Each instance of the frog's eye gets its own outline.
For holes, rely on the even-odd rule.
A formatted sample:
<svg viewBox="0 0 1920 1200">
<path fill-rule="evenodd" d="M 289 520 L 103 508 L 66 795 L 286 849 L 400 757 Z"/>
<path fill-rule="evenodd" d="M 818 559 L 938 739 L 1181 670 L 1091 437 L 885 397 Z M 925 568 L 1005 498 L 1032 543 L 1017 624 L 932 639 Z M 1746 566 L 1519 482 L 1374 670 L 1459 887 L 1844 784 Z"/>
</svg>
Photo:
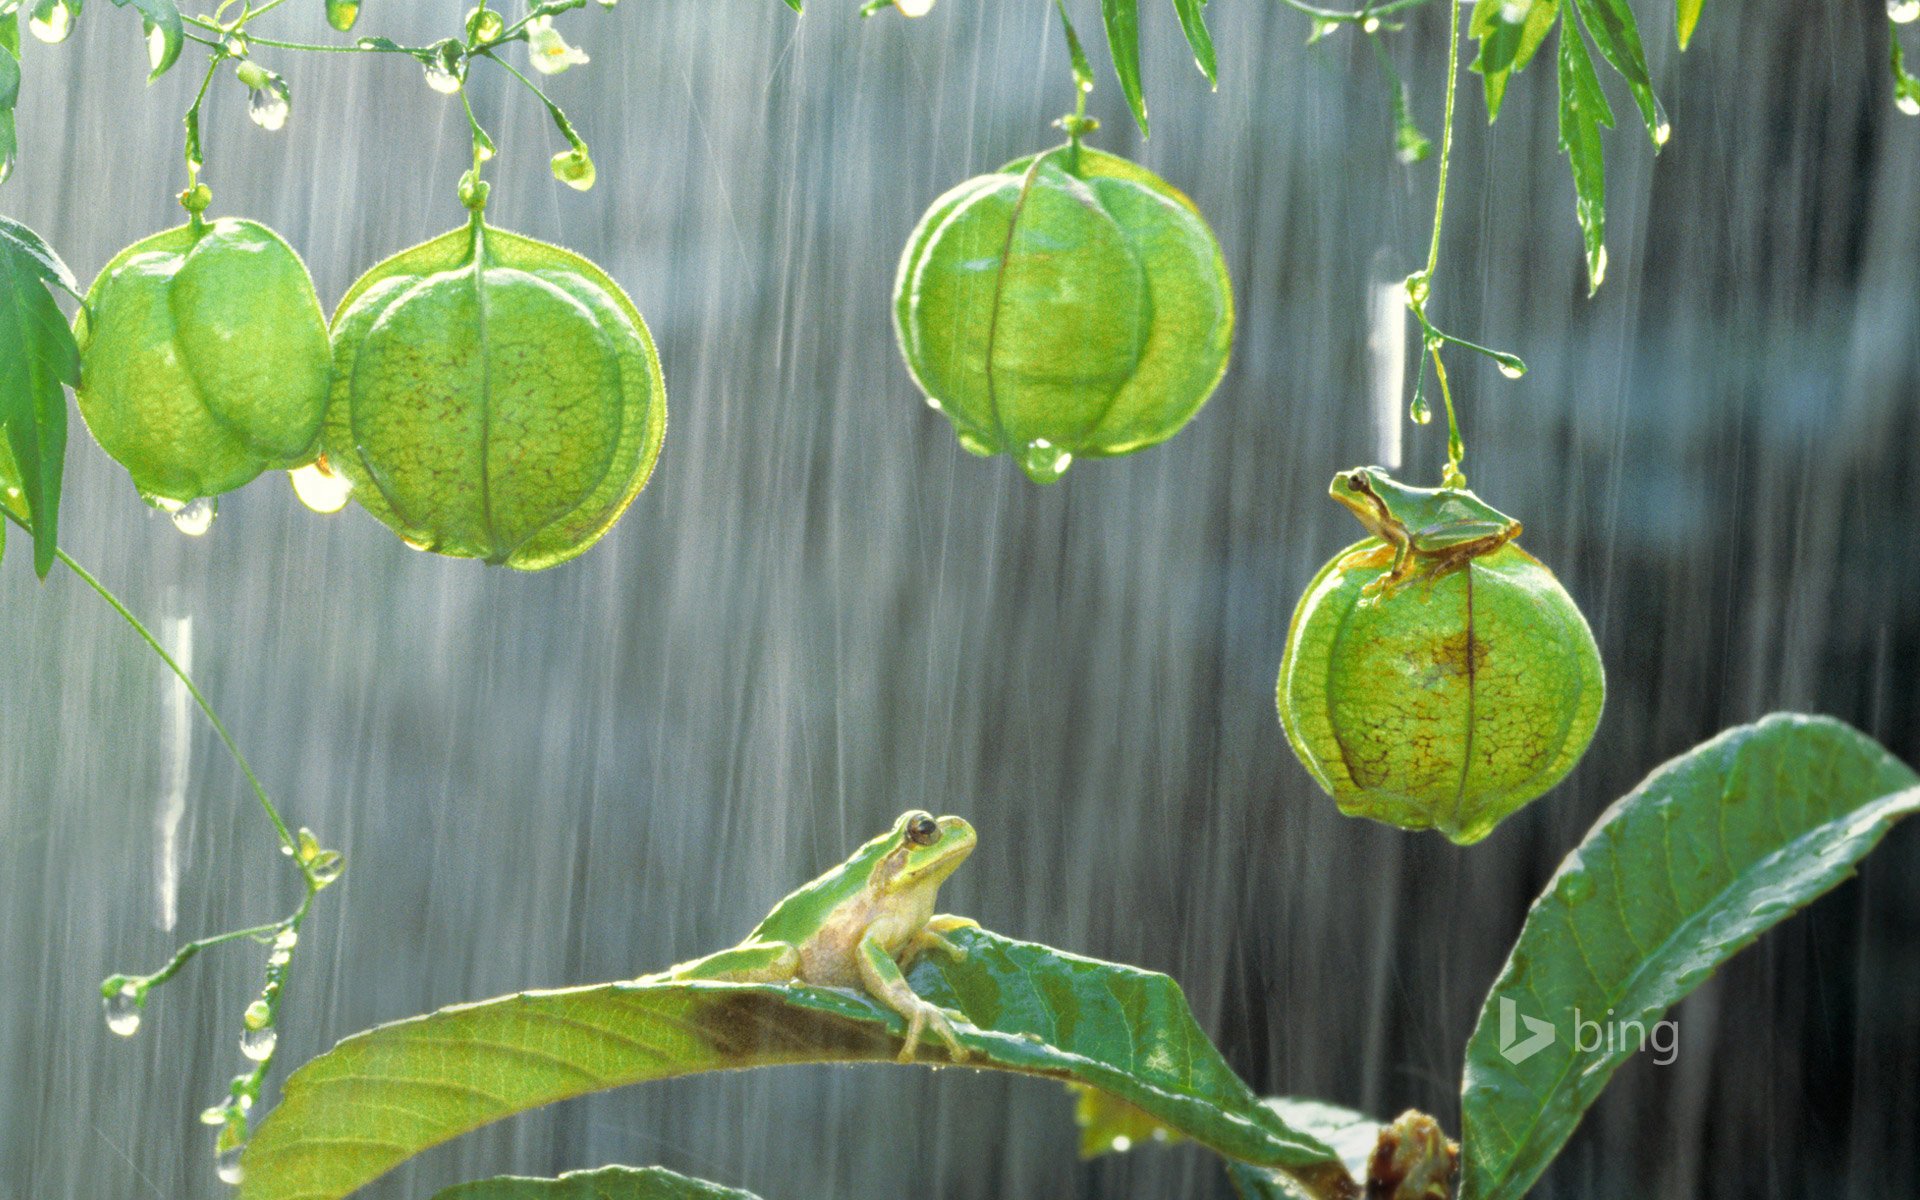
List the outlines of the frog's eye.
<svg viewBox="0 0 1920 1200">
<path fill-rule="evenodd" d="M 1368 491 L 1368 485 L 1365 475 L 1359 472 L 1353 472 L 1348 476 L 1346 481 L 1349 488 L 1355 491 Z"/>
<path fill-rule="evenodd" d="M 939 840 L 941 831 L 937 823 L 930 814 L 919 812 L 909 816 L 905 823 L 905 836 L 908 842 L 921 846 L 931 846 Z"/>
</svg>

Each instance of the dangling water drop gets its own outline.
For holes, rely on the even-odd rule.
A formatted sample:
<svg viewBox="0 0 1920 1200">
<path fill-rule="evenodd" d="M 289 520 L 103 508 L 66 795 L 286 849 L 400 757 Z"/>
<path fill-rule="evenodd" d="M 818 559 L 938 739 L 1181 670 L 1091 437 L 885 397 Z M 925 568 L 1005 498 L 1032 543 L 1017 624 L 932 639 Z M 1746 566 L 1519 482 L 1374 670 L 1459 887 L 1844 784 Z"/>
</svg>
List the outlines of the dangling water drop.
<svg viewBox="0 0 1920 1200">
<path fill-rule="evenodd" d="M 228 1105 L 216 1105 L 205 1109 L 200 1115 L 199 1119 L 202 1124 L 215 1127 L 224 1126 L 229 1120 L 231 1114 Z"/>
<path fill-rule="evenodd" d="M 1498 367 L 1502 375 L 1509 379 L 1517 380 L 1525 376 L 1528 368 L 1525 362 L 1517 356 L 1510 354 L 1499 354 L 1494 357 Z"/>
<path fill-rule="evenodd" d="M 461 80 L 438 59 L 426 63 L 423 68 L 426 81 L 430 89 L 443 94 L 455 94 L 462 88 Z"/>
<path fill-rule="evenodd" d="M 249 1028 L 244 1031 L 240 1039 L 240 1048 L 243 1055 L 252 1061 L 261 1062 L 271 1058 L 277 1046 L 277 1030 L 271 1026 L 264 1026 L 257 1029 Z"/>
<path fill-rule="evenodd" d="M 166 31 L 161 26 L 149 24 L 145 29 L 151 71 L 158 72 L 167 60 L 168 42 Z"/>
<path fill-rule="evenodd" d="M 1889 20 L 1896 24 L 1909 24 L 1920 18 L 1920 0 L 1888 0 L 1887 9 Z"/>
<path fill-rule="evenodd" d="M 579 191 L 586 191 L 592 188 L 596 179 L 596 168 L 585 146 L 576 146 L 571 149 L 556 154 L 551 161 L 552 174 L 558 180 Z"/>
<path fill-rule="evenodd" d="M 132 1037 L 138 1030 L 142 1020 L 141 1008 L 143 1001 L 143 995 L 136 983 L 128 982 L 111 994 L 103 997 L 106 1023 L 111 1032 L 122 1037 Z"/>
<path fill-rule="evenodd" d="M 345 507 L 351 495 L 352 483 L 345 476 L 332 472 L 324 456 L 315 462 L 289 471 L 289 478 L 296 495 L 303 505 L 316 513 L 325 514 L 337 513 Z"/>
<path fill-rule="evenodd" d="M 991 457 L 996 453 L 995 448 L 983 439 L 971 433 L 965 431 L 957 433 L 957 439 L 962 449 L 971 454 L 982 457 Z"/>
<path fill-rule="evenodd" d="M 1040 484 L 1050 484 L 1058 481 L 1070 466 L 1072 461 L 1071 453 L 1055 446 L 1045 438 L 1030 441 L 1020 454 L 1020 462 L 1023 470 L 1033 482 Z"/>
<path fill-rule="evenodd" d="M 66 0 L 42 1 L 28 18 L 28 29 L 37 39 L 50 44 L 57 44 L 66 40 L 72 32 L 74 12 Z"/>
<path fill-rule="evenodd" d="M 210 529 L 217 515 L 218 508 L 217 501 L 210 497 L 200 497 L 172 511 L 172 520 L 176 528 L 185 535 L 195 537 L 204 536 Z"/>
<path fill-rule="evenodd" d="M 221 1182 L 235 1186 L 241 1184 L 244 1179 L 242 1160 L 245 1148 L 243 1144 L 221 1150 L 216 1156 L 216 1173 Z"/>
<path fill-rule="evenodd" d="M 1672 132 L 1671 123 L 1663 118 L 1653 131 L 1652 138 L 1656 147 L 1664 147 L 1670 139 Z M 1916 6 L 1920 8 L 1920 0 L 1916 0 Z"/>
<path fill-rule="evenodd" d="M 934 6 L 934 0 L 894 0 L 895 7 L 904 17 L 913 18 L 923 17 L 928 14 Z"/>
<path fill-rule="evenodd" d="M 481 7 L 469 11 L 466 21 L 466 29 L 470 40 L 476 43 L 489 42 L 499 37 L 504 29 L 504 20 L 499 13 L 487 8 Z"/>
<path fill-rule="evenodd" d="M 308 873 L 316 884 L 323 887 L 336 881 L 344 871 L 345 862 L 344 857 L 339 851 L 325 850 L 315 857 L 308 866 Z"/>
<path fill-rule="evenodd" d="M 1591 277 L 1590 288 L 1596 290 L 1602 285 L 1606 274 L 1608 259 L 1606 248 L 1602 244 L 1591 259 Z"/>
<path fill-rule="evenodd" d="M 1896 106 L 1903 114 L 1911 116 L 1920 116 L 1920 89 L 1903 90 L 1896 94 L 1895 101 Z"/>
<path fill-rule="evenodd" d="M 1423 394 L 1415 398 L 1410 407 L 1409 416 L 1413 423 L 1424 426 L 1430 423 L 1432 418 L 1431 409 Z"/>
<path fill-rule="evenodd" d="M 274 939 L 273 946 L 275 950 L 284 951 L 290 951 L 295 948 L 298 943 L 299 937 L 298 932 L 290 928 L 281 931 Z"/>
</svg>

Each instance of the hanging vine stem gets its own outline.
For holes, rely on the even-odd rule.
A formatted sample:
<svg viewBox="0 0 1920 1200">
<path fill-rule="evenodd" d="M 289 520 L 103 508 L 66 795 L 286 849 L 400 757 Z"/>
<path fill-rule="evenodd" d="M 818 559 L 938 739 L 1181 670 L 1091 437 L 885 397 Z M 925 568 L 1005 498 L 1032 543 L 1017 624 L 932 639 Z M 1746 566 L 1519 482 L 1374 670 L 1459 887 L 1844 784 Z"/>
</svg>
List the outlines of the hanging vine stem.
<svg viewBox="0 0 1920 1200">
<path fill-rule="evenodd" d="M 160 659 L 200 709 L 243 774 L 276 833 L 283 853 L 292 859 L 302 878 L 305 891 L 295 910 L 277 921 L 213 935 L 182 944 L 160 969 L 141 975 L 114 974 L 102 982 L 101 993 L 109 1030 L 126 1037 L 136 1033 L 149 991 L 168 982 L 204 949 L 246 938 L 271 945 L 262 992 L 243 1014 L 242 1052 L 255 1064 L 251 1071 L 234 1079 L 226 1103 L 207 1110 L 202 1119 L 223 1127 L 216 1148 L 223 1175 L 238 1169 L 230 1160 L 245 1142 L 249 1112 L 271 1065 L 277 1044 L 276 1024 L 281 996 L 290 968 L 299 930 L 319 892 L 340 878 L 345 865 L 342 853 L 323 848 L 310 830 L 291 831 L 222 719 L 182 665 L 117 595 L 62 548 L 55 548 L 55 558 L 99 596 Z M 0 503 L 0 517 L 30 533 L 30 523 L 7 504 Z"/>
</svg>

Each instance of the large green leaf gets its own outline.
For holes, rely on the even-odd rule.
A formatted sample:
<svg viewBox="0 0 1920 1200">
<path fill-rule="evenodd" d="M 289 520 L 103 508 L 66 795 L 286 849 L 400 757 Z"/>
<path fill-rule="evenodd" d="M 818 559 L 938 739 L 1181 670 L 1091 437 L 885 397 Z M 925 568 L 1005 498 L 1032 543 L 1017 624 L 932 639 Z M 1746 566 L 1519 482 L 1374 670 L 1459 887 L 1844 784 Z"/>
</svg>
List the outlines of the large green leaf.
<svg viewBox="0 0 1920 1200">
<path fill-rule="evenodd" d="M 437 1192 L 432 1200 L 759 1200 L 752 1193 L 681 1175 L 659 1167 L 637 1168 L 610 1166 L 595 1170 L 569 1172 L 550 1179 L 506 1176 L 459 1185 Z"/>
<path fill-rule="evenodd" d="M 1142 134 L 1148 134 L 1148 117 L 1142 89 L 1138 23 L 1138 0 L 1101 0 L 1103 21 L 1116 76 Z"/>
<path fill-rule="evenodd" d="M 1576 216 L 1583 234 L 1590 285 L 1589 294 L 1596 292 L 1604 279 L 1607 263 L 1604 241 L 1605 215 L 1604 155 L 1599 127 L 1613 125 L 1613 114 L 1598 81 L 1576 19 L 1570 16 L 1561 26 L 1559 57 L 1559 145 L 1568 156 L 1576 194 Z"/>
<path fill-rule="evenodd" d="M 1657 153 L 1669 138 L 1670 126 L 1653 89 L 1634 15 L 1625 0 L 1573 0 L 1585 26 L 1604 58 L 1625 80 L 1641 112 L 1646 129 Z"/>
<path fill-rule="evenodd" d="M 784 1064 L 893 1061 L 905 1023 L 897 1014 L 852 991 L 781 985 L 641 980 L 517 995 L 454 1007 L 353 1035 L 293 1073 L 281 1104 L 263 1121 L 244 1158 L 243 1200 L 325 1200 L 345 1196 L 420 1151 L 488 1123 L 553 1101 L 628 1084 L 704 1071 Z M 1072 955 L 976 930 L 951 935 L 969 951 L 964 961 L 930 953 L 908 973 L 914 991 L 967 1017 L 960 1036 L 972 1054 L 969 1065 L 1049 1077 L 1099 1088 L 1219 1153 L 1291 1172 L 1316 1183 L 1318 1200 L 1353 1194 L 1334 1151 L 1260 1103 L 1197 1026 L 1177 985 L 1165 975 Z M 921 1046 L 922 1062 L 950 1062 L 943 1046 Z"/>
<path fill-rule="evenodd" d="M 1471 16 L 1469 31 L 1479 42 L 1479 49 L 1470 69 L 1482 75 L 1489 123 L 1497 118 L 1509 78 L 1528 65 L 1559 17 L 1559 0 L 1528 0 L 1517 6 L 1509 0 L 1477 0 Z"/>
<path fill-rule="evenodd" d="M 50 293 L 49 284 L 76 291 L 73 277 L 56 253 L 33 230 L 0 217 L 0 428 L 4 428 L 34 531 L 36 572 L 44 579 L 54 560 L 67 430 L 67 403 L 63 386 L 77 386 L 80 372 L 79 352 L 68 324 Z"/>
<path fill-rule="evenodd" d="M 1494 985 L 1467 1048 L 1463 1090 L 1464 1200 L 1517 1200 L 1539 1178 L 1617 1067 L 1642 1041 L 1629 1022 L 1651 1032 L 1663 1013 L 1766 930 L 1846 878 L 1895 821 L 1920 809 L 1920 777 L 1858 731 L 1831 719 L 1779 714 L 1733 729 L 1659 768 L 1603 816 L 1533 904 L 1507 965 Z M 1619 1037 L 1587 1032 L 1583 1022 L 1599 1022 Z"/>
<path fill-rule="evenodd" d="M 183 22 L 175 0 L 113 0 L 117 7 L 133 7 L 141 16 L 149 44 L 150 80 L 158 78 L 172 66 L 180 54 L 184 38 Z"/>
</svg>

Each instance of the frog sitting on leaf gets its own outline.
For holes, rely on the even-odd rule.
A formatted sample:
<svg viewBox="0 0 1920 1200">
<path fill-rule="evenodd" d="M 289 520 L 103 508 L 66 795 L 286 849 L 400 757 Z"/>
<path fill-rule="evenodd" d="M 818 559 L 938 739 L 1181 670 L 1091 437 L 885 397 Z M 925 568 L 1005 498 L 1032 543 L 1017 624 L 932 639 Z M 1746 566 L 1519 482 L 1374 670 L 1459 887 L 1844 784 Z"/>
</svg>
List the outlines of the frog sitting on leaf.
<svg viewBox="0 0 1920 1200">
<path fill-rule="evenodd" d="M 966 952 L 942 935 L 957 928 L 978 926 L 970 919 L 933 913 L 937 889 L 967 858 L 977 841 L 973 828 L 963 818 L 912 811 L 902 814 L 889 831 L 862 845 L 848 860 L 783 898 L 739 945 L 671 968 L 652 979 L 801 984 L 858 989 L 904 1017 L 909 1025 L 898 1061 L 911 1063 L 923 1034 L 931 1029 L 957 1061 L 969 1056 L 952 1027 L 960 1019 L 912 992 L 902 970 L 923 951 L 933 948 L 959 959 Z"/>
<path fill-rule="evenodd" d="M 1500 548 L 1520 536 L 1522 523 L 1491 507 L 1463 487 L 1422 488 L 1397 482 L 1383 468 L 1368 466 L 1337 473 L 1329 488 L 1329 495 L 1353 513 L 1371 534 L 1394 548 L 1390 570 L 1364 587 L 1365 593 L 1391 595 L 1415 579 L 1434 580 Z"/>
</svg>

